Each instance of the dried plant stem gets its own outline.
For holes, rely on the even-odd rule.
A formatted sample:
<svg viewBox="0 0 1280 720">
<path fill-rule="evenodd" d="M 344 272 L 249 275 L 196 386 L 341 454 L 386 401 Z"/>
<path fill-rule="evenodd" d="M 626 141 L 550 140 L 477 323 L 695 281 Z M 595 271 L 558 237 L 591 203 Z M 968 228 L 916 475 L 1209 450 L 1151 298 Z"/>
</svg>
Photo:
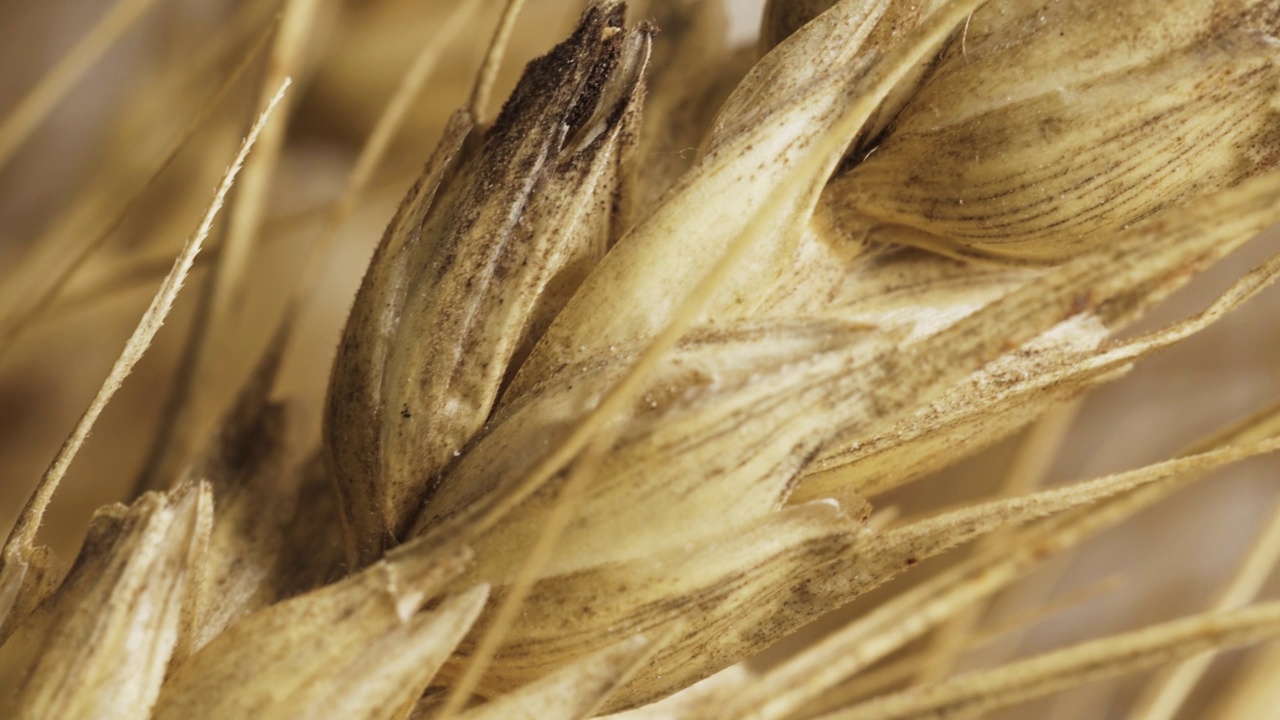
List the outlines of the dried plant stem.
<svg viewBox="0 0 1280 720">
<path fill-rule="evenodd" d="M 490 97 L 517 18 L 525 0 L 507 0 L 504 10 L 489 46 L 476 80 L 468 106 L 479 124 L 486 124 L 485 111 L 490 101 Z"/>
<path fill-rule="evenodd" d="M 155 5 L 156 0 L 119 0 L 56 64 L 18 104 L 0 125 L 0 167 L 6 165 L 16 151 L 74 86 L 87 70 L 95 64 L 133 24 Z"/>
<path fill-rule="evenodd" d="M 1265 717 L 1280 704 L 1280 685 L 1275 680 L 1280 670 L 1280 643 L 1270 643 L 1254 651 L 1254 655 L 1248 659 L 1246 667 L 1230 679 L 1226 687 L 1219 693 L 1220 699 L 1205 716 L 1221 720 L 1254 720 Z"/>
<path fill-rule="evenodd" d="M 1206 652 L 1280 637 L 1280 603 L 1269 603 L 1227 613 L 1209 613 L 1081 644 L 986 671 L 969 673 L 937 685 L 915 688 L 823 716 L 821 720 L 897 720 L 950 717 L 960 713 L 989 711 L 1086 683 Z"/>
<path fill-rule="evenodd" d="M 283 148 L 287 124 L 282 122 L 269 127 L 263 133 L 260 149 L 248 162 L 231 211 L 228 217 L 228 227 L 212 286 L 212 311 L 207 332 L 215 334 L 226 330 L 220 323 L 231 322 L 242 298 L 245 280 L 244 275 L 269 198 L 271 182 Z M 262 83 L 261 97 L 268 97 L 285 77 L 297 77 L 305 54 L 307 41 L 313 31 L 320 4 L 312 0 L 287 0 L 282 15 L 279 31 L 269 55 Z M 287 117 L 290 104 L 287 100 L 283 109 Z"/>
<path fill-rule="evenodd" d="M 1009 499 L 989 501 L 968 506 L 917 522 L 889 533 L 900 538 L 915 539 L 922 555 L 928 556 L 934 552 L 930 544 L 933 538 L 944 538 L 948 546 L 962 542 L 967 538 L 1034 519 L 1081 508 L 1142 486 L 1158 482 L 1171 476 L 1195 470 L 1207 471 L 1222 465 L 1280 449 L 1280 437 L 1254 443 L 1229 447 L 1195 456 L 1166 461 L 1130 471 Z M 1008 553 L 1008 544 L 991 547 L 992 554 Z"/>
<path fill-rule="evenodd" d="M 1098 521 L 1099 511 L 1093 508 L 1069 517 L 1079 521 L 1058 527 L 1053 519 L 1025 532 L 1010 547 L 999 547 L 958 564 L 893 599 L 760 678 L 750 690 L 737 695 L 730 716 L 758 720 L 785 718 L 824 690 L 853 675 L 975 602 L 1011 584 L 1050 554 L 1075 546 L 1091 531 L 1097 531 L 1121 518 L 1110 516 Z M 1280 447 L 1278 440 L 1231 447 L 1170 461 L 1063 489 L 1040 493 L 1040 497 L 1062 496 L 1060 500 L 1108 487 L 1121 491 L 1125 487 L 1133 488 L 1126 498 L 1144 490 L 1155 491 L 1170 484 L 1170 478 L 1207 470 L 1228 462 Z M 955 517 L 981 513 L 970 507 L 912 527 L 955 523 Z M 990 505 L 1028 501 L 996 501 Z"/>
<path fill-rule="evenodd" d="M 1280 277 L 1280 254 L 1265 261 L 1235 282 L 1206 309 L 1195 316 L 1164 330 L 1141 337 L 1115 351 L 1116 356 L 1137 350 L 1146 355 L 1157 349 L 1163 348 L 1190 337 L 1202 331 L 1242 304 L 1251 299 Z"/>
<path fill-rule="evenodd" d="M 274 23 L 262 30 L 254 43 L 181 132 L 146 179 L 100 229 L 68 254 L 58 258 L 60 265 L 48 272 L 20 272 L 18 277 L 30 277 L 37 286 L 25 288 L 15 295 L 15 301 L 0 318 L 0 359 L 13 346 L 16 339 L 34 320 L 47 310 L 51 302 L 63 289 L 67 281 L 84 265 L 85 261 L 111 237 L 160 177 L 172 164 L 243 76 L 270 36 Z"/>
<path fill-rule="evenodd" d="M 1211 611 L 1218 612 L 1233 610 L 1245 606 L 1254 600 L 1280 560 L 1280 506 L 1278 506 L 1267 525 L 1257 539 L 1252 549 L 1231 580 L 1211 605 Z M 1140 697 L 1130 715 L 1131 720 L 1172 720 L 1212 661 L 1213 654 L 1205 654 L 1160 672 Z"/>
<path fill-rule="evenodd" d="M 264 130 L 258 151 L 248 160 L 232 206 L 217 261 L 201 292 L 190 334 L 162 412 L 160 426 L 136 488 L 160 487 L 187 458 L 196 442 L 200 423 L 221 411 L 220 402 L 199 388 L 216 386 L 228 371 L 227 357 L 216 358 L 220 348 L 228 347 L 244 293 L 245 275 L 267 205 L 272 179 L 283 148 L 288 123 L 277 123 Z M 286 0 L 276 37 L 268 56 L 261 87 L 264 98 L 286 77 L 296 77 L 304 55 L 306 42 L 315 22 L 320 4 L 311 0 Z M 282 110 L 287 118 L 291 102 L 287 99 Z"/>
<path fill-rule="evenodd" d="M 923 670 L 922 663 L 930 659 L 921 653 L 874 667 L 853 677 L 847 682 L 824 693 L 805 706 L 798 716 L 811 717 L 828 713 L 866 699 L 885 690 L 890 686 L 911 680 Z M 1024 630 L 1061 612 L 1076 608 L 1104 594 L 1112 591 L 1120 585 L 1119 578 L 1112 578 L 1031 612 L 1003 620 L 998 626 L 973 631 L 969 649 L 978 649 L 998 640 L 1007 633 Z"/>
<path fill-rule="evenodd" d="M 196 230 L 179 253 L 169 274 L 165 279 L 100 389 L 56 455 L 23 509 L 5 545 L 5 558 L 33 545 L 36 532 L 55 491 L 102 411 L 154 339 L 173 305 L 185 279 L 248 155 L 277 105 L 284 96 L 289 84 L 287 77 L 268 102 L 258 119 L 251 128 L 233 162 L 225 174 Z"/>
<path fill-rule="evenodd" d="M 1002 485 L 1000 495 L 1004 497 L 1012 497 L 1024 494 L 1042 484 L 1078 413 L 1080 402 L 1074 401 L 1051 411 L 1033 426 L 1021 444 Z M 929 656 L 922 664 L 916 683 L 927 684 L 939 681 L 949 673 L 968 644 L 974 630 L 982 616 L 985 603 L 979 602 L 959 613 L 936 631 L 929 650 Z M 975 555 L 1007 545 L 1016 531 L 1011 527 L 994 532 L 978 541 L 974 549 Z"/>
</svg>

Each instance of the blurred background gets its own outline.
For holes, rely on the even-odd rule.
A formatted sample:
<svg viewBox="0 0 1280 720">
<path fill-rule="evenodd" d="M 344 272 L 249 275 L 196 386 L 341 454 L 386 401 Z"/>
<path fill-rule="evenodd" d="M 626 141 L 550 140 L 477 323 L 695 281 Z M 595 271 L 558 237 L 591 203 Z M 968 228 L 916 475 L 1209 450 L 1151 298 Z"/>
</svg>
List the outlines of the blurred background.
<svg viewBox="0 0 1280 720">
<path fill-rule="evenodd" d="M 280 3 L 273 0 L 50 0 L 0 3 L 0 303 L 0 400 L 0 527 L 7 529 L 41 473 L 100 385 L 185 238 L 191 233 L 258 107 Z M 269 338 L 311 246 L 321 234 L 366 138 L 417 53 L 429 42 L 441 48 L 440 59 L 359 201 L 336 229 L 319 281 L 308 295 L 278 390 L 290 403 L 291 435 L 300 455 L 318 439 L 318 411 L 338 333 L 365 265 L 393 210 L 433 147 L 449 114 L 465 102 L 502 3 L 489 0 L 449 38 L 441 32 L 455 0 L 319 0 L 293 59 L 296 77 L 278 161 L 253 199 L 236 193 L 159 339 L 104 414 L 53 503 L 41 536 L 63 559 L 72 557 L 91 513 L 102 504 L 126 500 L 156 459 L 152 444 L 163 431 L 199 438 L 247 373 Z M 1206 607 L 1276 509 L 1278 459 L 1264 457 L 1200 483 L 1034 576 L 998 601 L 984 624 L 1020 626 L 967 659 L 966 667 L 992 662 L 1198 611 Z M 1163 459 L 1205 434 L 1280 396 L 1280 293 L 1274 288 L 1208 331 L 1139 366 L 1129 376 L 1087 397 L 1063 425 L 1064 437 L 1046 474 L 1050 483 L 1086 478 Z M 238 213 L 253 240 L 244 292 L 202 351 L 207 360 L 188 381 L 177 374 L 211 263 Z M 987 496 L 1000 485 L 1024 438 L 1016 437 L 878 502 L 914 515 Z M 524 63 L 562 38 L 583 6 L 575 0 L 527 0 L 493 97 L 505 97 Z M 1066 718 L 1124 717 L 1141 676 L 1088 687 L 1008 711 L 1007 717 Z M 1280 234 L 1273 232 L 1193 283 L 1143 324 L 1153 328 L 1195 312 L 1235 277 L 1280 250 Z M 909 576 L 788 641 L 759 661 L 769 663 L 915 580 Z M 730 1 L 725 32 L 735 47 L 752 43 L 762 3 Z M 1219 661 L 1184 717 L 1207 717 L 1216 690 L 1240 667 L 1241 652 Z M 165 411 L 166 400 L 187 387 L 195 411 L 181 417 Z M 1027 613 L 1056 602 L 1067 607 L 1029 624 Z M 632 18 L 646 18 L 647 3 L 633 3 Z M 920 568 L 920 578 L 947 562 L 945 558 Z M 169 164 L 164 157 L 189 134 Z"/>
</svg>

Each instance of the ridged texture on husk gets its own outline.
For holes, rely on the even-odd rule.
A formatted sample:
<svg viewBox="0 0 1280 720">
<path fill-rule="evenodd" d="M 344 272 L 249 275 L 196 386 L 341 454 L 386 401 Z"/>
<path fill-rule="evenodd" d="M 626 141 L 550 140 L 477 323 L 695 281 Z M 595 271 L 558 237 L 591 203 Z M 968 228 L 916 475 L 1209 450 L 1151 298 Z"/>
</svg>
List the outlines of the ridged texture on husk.
<svg viewBox="0 0 1280 720">
<path fill-rule="evenodd" d="M 1233 186 L 1280 164 L 1280 135 L 1275 97 L 1280 87 L 1280 51 L 1273 36 L 1280 30 L 1280 3 L 1269 0 L 1224 3 L 1218 0 L 1043 2 L 1021 0 L 992 3 L 977 11 L 869 154 L 831 184 L 826 196 L 846 232 L 857 237 L 869 231 L 880 241 L 913 243 L 957 255 L 991 255 L 1038 262 L 1056 261 L 1107 242 L 1113 232 L 1192 197 Z"/>
<path fill-rule="evenodd" d="M 325 425 L 330 464 L 340 491 L 355 561 L 365 565 L 404 537 L 414 510 L 488 417 L 513 359 L 521 356 L 609 244 L 622 147 L 632 142 L 643 89 L 641 77 L 648 53 L 648 30 L 623 31 L 621 5 L 610 4 L 589 9 L 574 36 L 531 66 L 493 126 L 479 131 L 466 110 L 456 115 L 436 153 L 388 229 L 356 299 L 333 370 Z"/>
</svg>

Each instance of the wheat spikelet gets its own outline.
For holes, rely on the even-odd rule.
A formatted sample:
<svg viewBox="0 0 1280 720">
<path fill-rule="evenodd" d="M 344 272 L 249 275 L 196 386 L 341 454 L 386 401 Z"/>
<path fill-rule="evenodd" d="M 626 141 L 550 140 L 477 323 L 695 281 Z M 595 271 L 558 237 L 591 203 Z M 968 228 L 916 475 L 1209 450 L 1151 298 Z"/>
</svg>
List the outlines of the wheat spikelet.
<svg viewBox="0 0 1280 720">
<path fill-rule="evenodd" d="M 1237 407 L 1197 444 L 1085 473 L 1093 479 L 1039 487 L 1087 419 L 1134 444 L 1171 431 L 1087 412 L 1164 353 L 1232 323 L 1268 297 L 1280 256 L 1246 245 L 1280 220 L 1279 4 L 1273 0 L 928 0 L 769 0 L 752 44 L 729 37 L 735 5 L 689 1 L 242 2 L 120 4 L 0 123 L 8 174 L 30 171 L 46 118 L 78 103 L 72 84 L 94 61 L 133 70 L 137 85 L 110 116 L 116 129 L 90 181 L 30 247 L 0 243 L 0 392 L 39 365 L 97 376 L 95 343 L 120 348 L 109 323 L 87 330 L 84 359 L 46 349 L 82 315 L 121 305 L 133 284 L 160 283 L 149 308 L 26 502 L 2 487 L 15 522 L 0 556 L 0 716 L 19 718 L 555 718 L 803 720 L 807 718 L 1043 717 L 1032 701 L 1092 683 L 1119 694 L 1108 717 L 1262 717 L 1269 691 L 1249 675 L 1234 686 L 1204 671 L 1212 652 L 1280 638 L 1277 604 L 1259 601 L 1276 556 L 1274 518 L 1220 594 L 1172 615 L 1150 604 L 1135 623 L 1075 622 L 1071 641 L 973 668 L 993 633 L 1020 633 L 1099 599 L 1043 597 L 1019 613 L 1005 604 L 1044 568 L 1113 528 L 1141 537 L 1141 512 L 1183 489 L 1230 498 L 1238 483 L 1195 481 L 1279 448 L 1277 402 Z M 1004 485 L 937 481 L 968 462 L 990 477 L 1027 426 L 1033 426 Z M 1199 275 L 1224 274 L 1196 307 L 1171 315 L 1165 303 Z M 180 41 L 139 51 L 146 64 L 106 50 L 164 30 Z M 0 463 L 20 469 L 19 426 L 0 423 Z M 102 504 L 80 476 L 112 498 L 84 528 L 60 503 Z M 1142 695 L 1114 678 L 1165 665 Z M 1229 522 L 1199 528 L 1206 554 L 1233 529 Z M 183 54 L 181 39 L 213 37 L 206 55 Z M 1097 716 L 1064 699 L 1060 717 Z M 58 428 L 55 407 L 29 421 Z M 1257 678 L 1275 665 L 1258 653 Z M 1228 371 L 1201 381 L 1226 387 Z"/>
</svg>

